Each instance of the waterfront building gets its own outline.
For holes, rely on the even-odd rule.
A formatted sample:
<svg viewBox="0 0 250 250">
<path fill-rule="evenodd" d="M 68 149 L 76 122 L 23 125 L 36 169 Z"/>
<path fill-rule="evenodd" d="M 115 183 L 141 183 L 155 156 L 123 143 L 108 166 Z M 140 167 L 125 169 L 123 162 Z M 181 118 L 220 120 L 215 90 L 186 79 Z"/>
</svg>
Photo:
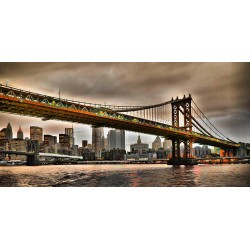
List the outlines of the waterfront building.
<svg viewBox="0 0 250 250">
<path fill-rule="evenodd" d="M 19 139 L 23 140 L 23 132 L 21 128 L 21 126 L 20 126 L 18 131 L 17 132 L 17 139 Z"/>
<path fill-rule="evenodd" d="M 149 145 L 145 143 L 142 143 L 141 141 L 140 134 L 138 137 L 137 143 L 130 145 L 130 151 L 136 153 L 144 153 L 148 151 L 149 147 Z"/>
<path fill-rule="evenodd" d="M 115 149 L 120 149 L 125 150 L 125 132 L 126 131 L 122 130 L 114 129 L 116 130 L 111 130 L 109 131 L 107 136 L 108 146 L 108 150 Z"/>
<path fill-rule="evenodd" d="M 105 160 L 124 160 L 124 156 L 126 153 L 126 151 L 122 149 L 111 149 L 113 150 L 108 150 L 102 151 L 101 156 L 102 159 Z"/>
<path fill-rule="evenodd" d="M 101 153 L 104 147 L 104 130 L 101 126 L 101 128 L 98 128 L 92 127 L 92 149 L 95 154 L 96 157 L 101 157 Z"/>
<path fill-rule="evenodd" d="M 95 152 L 93 152 L 87 148 L 83 148 L 82 157 L 83 157 L 83 161 L 92 161 L 96 159 L 95 154 Z"/>
<path fill-rule="evenodd" d="M 153 160 L 157 159 L 157 157 L 156 153 L 131 153 L 133 154 L 129 153 L 131 154 L 125 154 L 124 156 L 124 160 L 129 161 L 142 161 Z"/>
<path fill-rule="evenodd" d="M 43 139 L 43 129 L 41 127 L 35 126 L 30 126 L 30 140 L 38 140 L 39 143 L 42 143 Z"/>
<path fill-rule="evenodd" d="M 152 145 L 152 149 L 153 151 L 157 151 L 158 149 L 162 147 L 162 145 L 161 140 L 159 136 L 158 135 L 154 141 L 153 141 Z"/>
</svg>

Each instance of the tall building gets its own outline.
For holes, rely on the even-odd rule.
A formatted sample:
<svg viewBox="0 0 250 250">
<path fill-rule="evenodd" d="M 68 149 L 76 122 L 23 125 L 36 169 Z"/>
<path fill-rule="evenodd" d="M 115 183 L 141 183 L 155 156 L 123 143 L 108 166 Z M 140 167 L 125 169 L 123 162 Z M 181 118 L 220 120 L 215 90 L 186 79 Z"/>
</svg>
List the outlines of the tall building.
<svg viewBox="0 0 250 250">
<path fill-rule="evenodd" d="M 92 149 L 94 153 L 95 151 L 95 156 L 97 157 L 101 157 L 101 152 L 104 147 L 104 130 L 101 126 L 101 128 L 98 128 L 92 127 Z"/>
<path fill-rule="evenodd" d="M 71 128 L 65 128 L 65 134 L 69 135 L 70 139 L 70 148 L 73 148 L 74 142 L 74 132 L 73 127 Z"/>
<path fill-rule="evenodd" d="M 95 160 L 95 152 L 93 152 L 87 148 L 84 148 L 82 152 L 83 161 L 90 161 Z"/>
<path fill-rule="evenodd" d="M 12 139 L 10 142 L 10 150 L 14 151 L 25 152 L 27 151 L 27 141 L 20 139 Z M 14 160 L 24 160 L 24 161 L 26 160 L 26 156 L 18 155 L 11 155 L 11 159 Z"/>
<path fill-rule="evenodd" d="M 102 151 L 101 156 L 103 160 L 124 160 L 124 156 L 126 153 L 126 151 L 125 150 L 117 149 L 113 149 L 109 151 Z"/>
<path fill-rule="evenodd" d="M 55 136 L 50 135 L 46 134 L 48 135 L 44 135 L 44 139 L 45 147 L 54 147 L 57 142 L 57 137 Z"/>
<path fill-rule="evenodd" d="M 172 141 L 171 140 L 167 140 L 165 137 L 163 144 L 164 151 L 165 150 L 170 149 L 172 146 Z"/>
<path fill-rule="evenodd" d="M 141 142 L 141 139 L 139 134 L 138 138 L 137 143 L 130 145 L 130 148 L 131 152 L 138 153 L 144 153 L 148 151 L 149 149 L 149 145 Z"/>
<path fill-rule="evenodd" d="M 43 138 L 43 129 L 41 127 L 35 126 L 30 126 L 30 140 L 38 140 L 40 144 L 41 142 L 42 144 Z"/>
<path fill-rule="evenodd" d="M 18 131 L 17 132 L 17 139 L 19 139 L 23 140 L 23 132 L 21 128 L 21 126 L 20 126 Z"/>
<path fill-rule="evenodd" d="M 86 140 L 82 140 L 82 148 L 84 148 L 88 145 L 88 141 Z"/>
<path fill-rule="evenodd" d="M 159 136 L 158 135 L 154 141 L 153 141 L 152 145 L 152 149 L 153 151 L 157 151 L 158 149 L 162 147 L 162 145 L 161 140 Z"/>
<path fill-rule="evenodd" d="M 4 138 L 0 138 L 0 150 L 9 150 L 9 145 L 10 141 L 8 139 Z M 1 159 L 1 155 L 0 157 Z"/>
<path fill-rule="evenodd" d="M 195 147 L 194 148 L 194 155 L 199 158 L 200 157 L 202 158 L 206 156 L 211 154 L 211 149 L 207 147 L 209 146 L 205 146 L 199 147 L 201 146 L 197 146 Z"/>
<path fill-rule="evenodd" d="M 115 129 L 117 130 L 110 130 L 108 133 L 107 139 L 108 141 L 108 150 L 116 149 L 120 149 L 125 150 L 125 131 L 123 130 L 119 130 Z"/>
<path fill-rule="evenodd" d="M 104 138 L 104 150 L 108 150 L 108 138 Z"/>
<path fill-rule="evenodd" d="M 59 142 L 61 146 L 66 148 L 69 149 L 70 147 L 70 136 L 67 134 L 59 134 Z"/>
<path fill-rule="evenodd" d="M 13 136 L 12 127 L 10 123 L 8 123 L 6 131 L 6 137 L 8 140 L 12 140 L 13 138 Z"/>
<path fill-rule="evenodd" d="M 3 128 L 0 132 L 0 139 L 7 139 L 7 128 Z"/>
</svg>

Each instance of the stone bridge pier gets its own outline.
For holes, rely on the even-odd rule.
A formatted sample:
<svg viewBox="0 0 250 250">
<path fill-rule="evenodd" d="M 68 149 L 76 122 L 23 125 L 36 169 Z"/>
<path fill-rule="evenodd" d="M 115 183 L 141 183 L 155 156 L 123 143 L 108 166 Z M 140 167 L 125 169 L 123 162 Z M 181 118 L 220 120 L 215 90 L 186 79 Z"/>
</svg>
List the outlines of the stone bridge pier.
<svg viewBox="0 0 250 250">
<path fill-rule="evenodd" d="M 37 140 L 29 140 L 27 146 L 27 150 L 29 153 L 27 156 L 27 166 L 34 166 L 39 165 L 39 141 Z"/>
</svg>

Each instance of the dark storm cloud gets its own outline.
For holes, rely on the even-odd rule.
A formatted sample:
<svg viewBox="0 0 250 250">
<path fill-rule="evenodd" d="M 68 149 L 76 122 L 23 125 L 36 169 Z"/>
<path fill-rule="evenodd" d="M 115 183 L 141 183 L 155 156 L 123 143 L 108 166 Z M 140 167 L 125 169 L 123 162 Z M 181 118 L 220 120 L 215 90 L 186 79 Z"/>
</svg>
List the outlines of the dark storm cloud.
<svg viewBox="0 0 250 250">
<path fill-rule="evenodd" d="M 216 124 L 227 131 L 230 135 L 235 134 L 236 129 L 249 132 L 248 125 L 250 121 L 249 115 L 250 97 L 249 99 L 250 81 L 250 63 L 0 63 L 0 81 L 10 80 L 15 86 L 56 96 L 59 88 L 64 98 L 70 98 L 97 103 L 136 105 L 157 103 L 165 101 L 177 96 L 181 97 L 185 94 L 192 94 L 194 100 L 209 118 L 213 119 Z M 234 116 L 242 122 L 235 123 Z"/>
</svg>

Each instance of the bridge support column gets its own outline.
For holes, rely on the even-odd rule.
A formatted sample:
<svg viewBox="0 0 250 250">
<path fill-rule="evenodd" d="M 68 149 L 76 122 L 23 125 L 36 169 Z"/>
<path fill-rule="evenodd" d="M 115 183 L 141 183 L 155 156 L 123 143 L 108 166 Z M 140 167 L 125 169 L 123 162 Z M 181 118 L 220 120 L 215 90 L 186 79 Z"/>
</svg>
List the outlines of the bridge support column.
<svg viewBox="0 0 250 250">
<path fill-rule="evenodd" d="M 193 156 L 192 148 L 193 140 L 191 139 L 189 140 L 185 140 L 184 143 L 184 157 L 187 158 L 192 158 Z"/>
<path fill-rule="evenodd" d="M 225 149 L 225 155 L 223 156 L 228 157 L 228 151 L 229 150 Z"/>
<path fill-rule="evenodd" d="M 180 158 L 180 140 L 178 139 L 174 140 L 172 140 L 172 158 Z"/>
<path fill-rule="evenodd" d="M 172 125 L 173 127 L 178 129 L 182 129 L 183 131 L 192 132 L 192 124 L 191 103 L 192 99 L 190 95 L 187 97 L 183 96 L 183 99 L 179 99 L 173 100 L 172 98 Z M 192 145 L 193 141 L 192 138 L 188 139 L 181 138 L 177 138 L 172 140 L 172 159 L 169 160 L 168 164 L 171 165 L 194 165 L 198 164 L 196 159 L 192 158 Z M 183 141 L 184 145 L 184 153 L 183 158 L 181 158 L 180 149 L 180 145 Z M 180 127 L 180 117 L 181 115 L 184 119 L 184 127 Z"/>
<path fill-rule="evenodd" d="M 172 140 L 172 160 L 171 158 L 168 162 L 169 165 L 198 165 L 198 163 L 196 159 L 192 158 L 192 140 L 184 140 L 174 139 L 176 140 Z M 180 152 L 180 145 L 182 141 L 184 144 L 184 156 L 182 159 Z"/>
<path fill-rule="evenodd" d="M 28 155 L 27 158 L 27 166 L 35 166 L 39 165 L 39 163 L 38 156 L 39 158 L 38 154 L 34 154 L 36 155 Z"/>
<path fill-rule="evenodd" d="M 27 146 L 28 152 L 31 152 L 35 154 L 29 155 L 27 157 L 27 165 L 30 166 L 34 166 L 39 165 L 39 144 L 38 140 L 29 140 Z"/>
</svg>

